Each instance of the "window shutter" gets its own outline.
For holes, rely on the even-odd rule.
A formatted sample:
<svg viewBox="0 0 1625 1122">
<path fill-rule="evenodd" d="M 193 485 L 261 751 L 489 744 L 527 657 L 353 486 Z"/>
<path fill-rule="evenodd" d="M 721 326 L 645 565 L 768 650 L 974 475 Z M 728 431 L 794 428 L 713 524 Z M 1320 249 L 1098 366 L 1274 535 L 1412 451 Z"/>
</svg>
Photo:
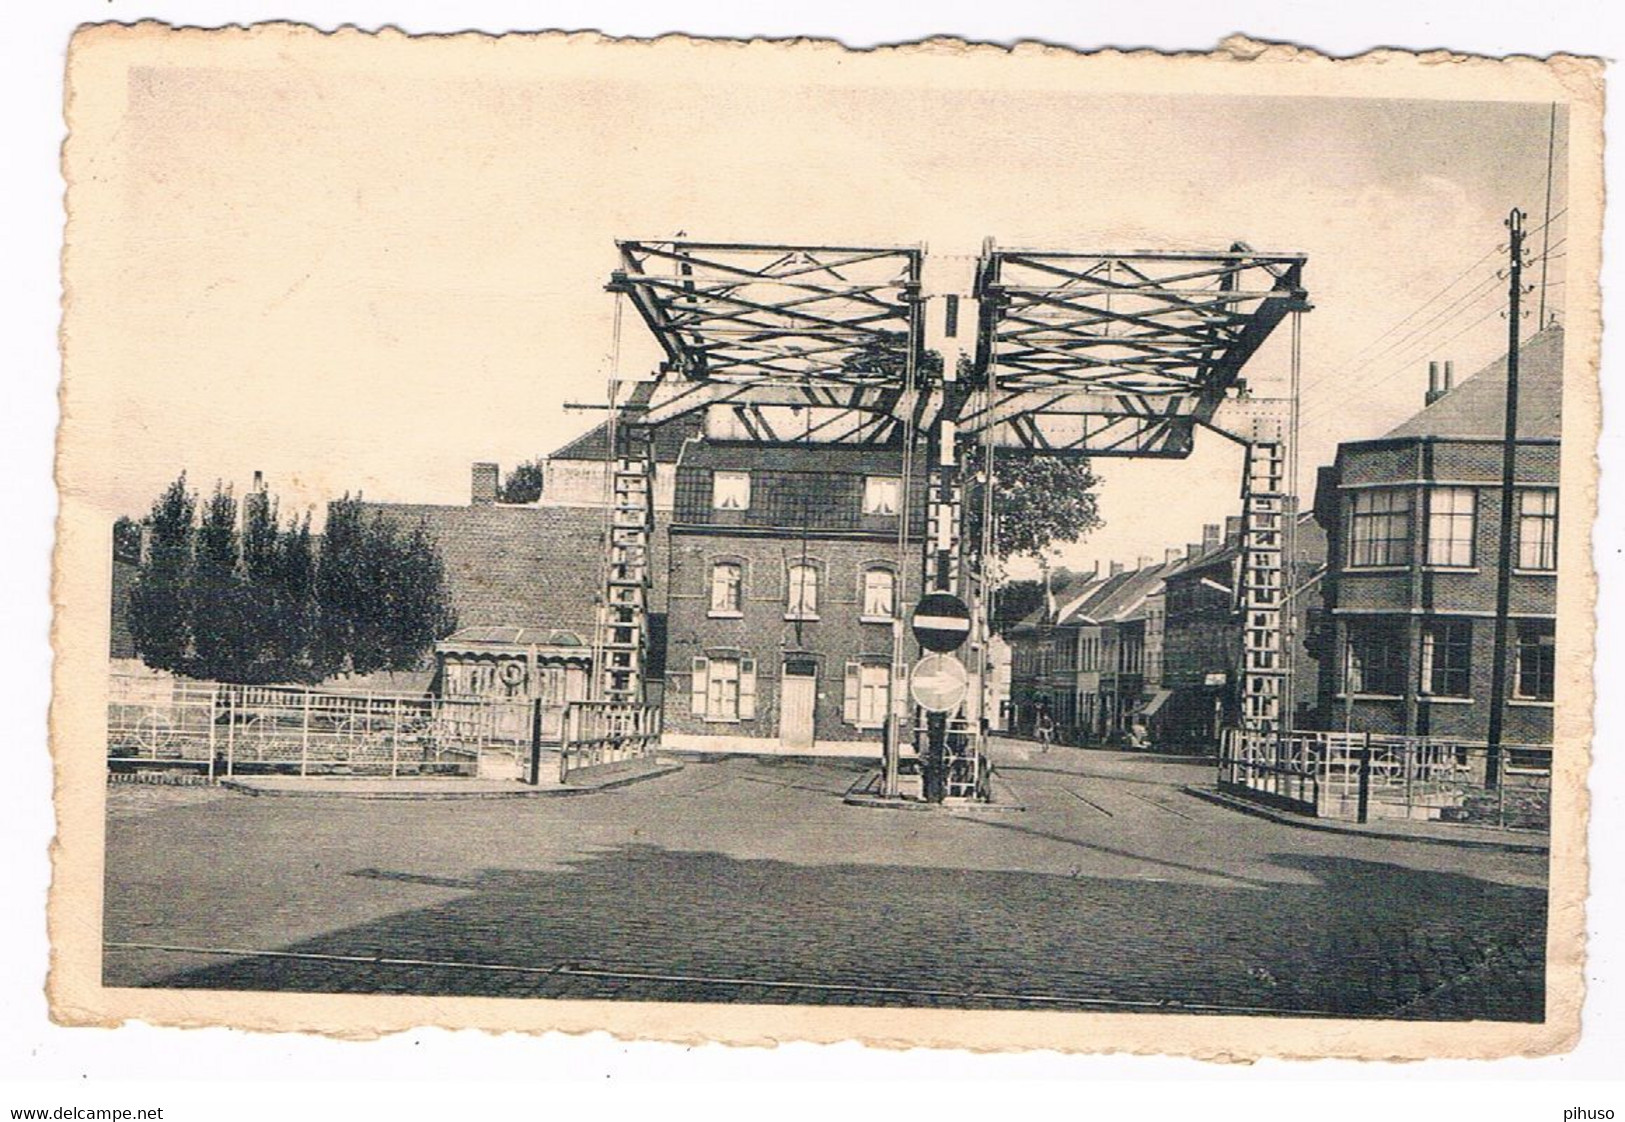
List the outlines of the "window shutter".
<svg viewBox="0 0 1625 1122">
<path fill-rule="evenodd" d="M 845 665 L 843 708 L 843 721 L 850 725 L 856 725 L 860 717 L 861 672 L 859 663 L 849 661 Z"/>
<path fill-rule="evenodd" d="M 706 717 L 708 690 L 708 659 L 704 657 L 694 657 L 692 661 L 691 702 L 691 712 L 694 717 Z"/>
<path fill-rule="evenodd" d="M 740 659 L 739 668 L 739 719 L 744 720 L 754 719 L 756 712 L 756 664 L 754 659 Z"/>
</svg>

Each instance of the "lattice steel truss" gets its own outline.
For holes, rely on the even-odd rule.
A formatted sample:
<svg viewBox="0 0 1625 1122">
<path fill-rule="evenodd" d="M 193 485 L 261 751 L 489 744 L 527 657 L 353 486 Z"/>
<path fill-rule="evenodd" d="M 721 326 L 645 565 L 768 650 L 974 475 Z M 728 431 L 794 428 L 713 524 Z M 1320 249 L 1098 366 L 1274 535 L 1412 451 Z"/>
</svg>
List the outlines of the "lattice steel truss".
<svg viewBox="0 0 1625 1122">
<path fill-rule="evenodd" d="M 703 410 L 709 438 L 753 443 L 878 445 L 930 450 L 925 469 L 931 547 L 925 551 L 924 588 L 963 591 L 963 449 L 975 443 L 1017 454 L 1180 458 L 1191 453 L 1197 425 L 1223 432 L 1249 449 L 1243 508 L 1244 723 L 1255 736 L 1272 735 L 1281 722 L 1281 530 L 1285 433 L 1277 419 L 1242 402 L 1242 368 L 1288 314 L 1309 310 L 1301 254 L 1259 253 L 1240 242 L 1223 252 L 1075 253 L 984 247 L 974 282 L 978 329 L 971 369 L 944 372 L 941 358 L 926 351 L 921 248 L 708 243 L 671 239 L 619 242 L 621 263 L 608 288 L 628 298 L 665 353 L 653 392 L 619 413 L 628 436 Z M 608 643 L 622 655 L 607 666 L 606 692 L 620 699 L 640 694 L 646 627 L 634 585 L 646 587 L 647 574 L 624 561 L 645 554 L 653 511 L 633 482 L 648 461 L 618 446 L 615 476 L 620 585 L 606 587 Z"/>
<path fill-rule="evenodd" d="M 1211 421 L 1217 407 L 1237 388 L 1241 369 L 1289 312 L 1308 308 L 1301 280 L 1304 255 L 1257 252 L 1238 242 L 1225 252 L 1071 253 L 997 248 L 989 241 L 979 264 L 974 292 L 980 311 L 976 358 L 970 385 L 984 389 L 980 402 L 959 417 L 962 432 L 994 427 L 998 446 L 1048 454 L 1182 458 L 1192 450 L 1194 425 Z"/>
</svg>

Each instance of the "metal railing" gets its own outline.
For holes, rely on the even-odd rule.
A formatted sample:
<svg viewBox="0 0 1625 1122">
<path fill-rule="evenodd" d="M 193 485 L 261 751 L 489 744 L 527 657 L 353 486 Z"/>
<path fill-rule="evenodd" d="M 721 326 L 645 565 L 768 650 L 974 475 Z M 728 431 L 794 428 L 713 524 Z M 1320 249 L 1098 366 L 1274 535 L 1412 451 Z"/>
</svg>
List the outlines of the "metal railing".
<svg viewBox="0 0 1625 1122">
<path fill-rule="evenodd" d="M 1268 736 L 1227 729 L 1222 746 L 1218 778 L 1220 786 L 1246 796 L 1316 816 L 1365 822 L 1374 817 L 1396 817 L 1539 828 L 1549 826 L 1552 749 L 1547 745 L 1503 744 L 1501 780 L 1493 789 L 1486 785 L 1488 745 L 1452 738 L 1322 731 L 1297 731 Z"/>
<path fill-rule="evenodd" d="M 564 711 L 559 746 L 559 780 L 564 783 L 572 772 L 585 768 L 652 756 L 659 748 L 662 729 L 661 707 L 624 702 L 604 701 L 571 701 Z M 541 723 L 538 717 L 529 773 L 530 783 L 538 783 L 541 766 Z"/>
<path fill-rule="evenodd" d="M 303 687 L 255 686 L 164 678 L 115 676 L 110 682 L 107 753 L 111 768 L 186 767 L 212 776 L 242 773 L 410 775 L 476 775 L 481 753 L 495 750 L 520 756 L 532 734 L 529 705 L 481 699 L 352 693 Z"/>
</svg>

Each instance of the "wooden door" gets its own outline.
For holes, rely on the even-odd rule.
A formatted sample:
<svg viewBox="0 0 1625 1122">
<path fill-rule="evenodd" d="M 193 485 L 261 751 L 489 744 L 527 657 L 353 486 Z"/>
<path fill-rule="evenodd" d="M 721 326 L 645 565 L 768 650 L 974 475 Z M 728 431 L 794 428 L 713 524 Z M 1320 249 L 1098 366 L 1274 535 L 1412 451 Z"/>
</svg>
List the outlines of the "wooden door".
<svg viewBox="0 0 1625 1122">
<path fill-rule="evenodd" d="M 816 696 L 816 668 L 787 665 L 781 680 L 780 703 L 780 738 L 782 747 L 793 749 L 810 748 L 814 742 L 814 711 Z"/>
</svg>

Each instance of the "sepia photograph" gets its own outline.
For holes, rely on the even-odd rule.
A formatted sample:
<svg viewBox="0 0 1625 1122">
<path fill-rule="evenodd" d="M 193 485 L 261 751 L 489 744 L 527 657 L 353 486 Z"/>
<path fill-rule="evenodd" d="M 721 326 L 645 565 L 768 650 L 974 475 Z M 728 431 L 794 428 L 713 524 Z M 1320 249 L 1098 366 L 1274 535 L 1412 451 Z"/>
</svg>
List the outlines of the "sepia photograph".
<svg viewBox="0 0 1625 1122">
<path fill-rule="evenodd" d="M 338 1031 L 415 1025 L 600 1028 L 659 1039 L 861 1039 L 1214 1055 L 1505 1055 L 1571 1048 L 1579 1025 L 1591 688 L 1601 164 L 1596 63 L 1476 60 L 1441 74 L 1394 52 L 1386 71 L 1239 39 L 1207 60 L 934 43 L 860 54 L 826 42 L 330 34 L 288 24 L 203 32 L 149 23 L 82 27 L 68 51 L 64 367 L 53 738 L 63 838 L 52 902 L 56 1017 Z"/>
</svg>

